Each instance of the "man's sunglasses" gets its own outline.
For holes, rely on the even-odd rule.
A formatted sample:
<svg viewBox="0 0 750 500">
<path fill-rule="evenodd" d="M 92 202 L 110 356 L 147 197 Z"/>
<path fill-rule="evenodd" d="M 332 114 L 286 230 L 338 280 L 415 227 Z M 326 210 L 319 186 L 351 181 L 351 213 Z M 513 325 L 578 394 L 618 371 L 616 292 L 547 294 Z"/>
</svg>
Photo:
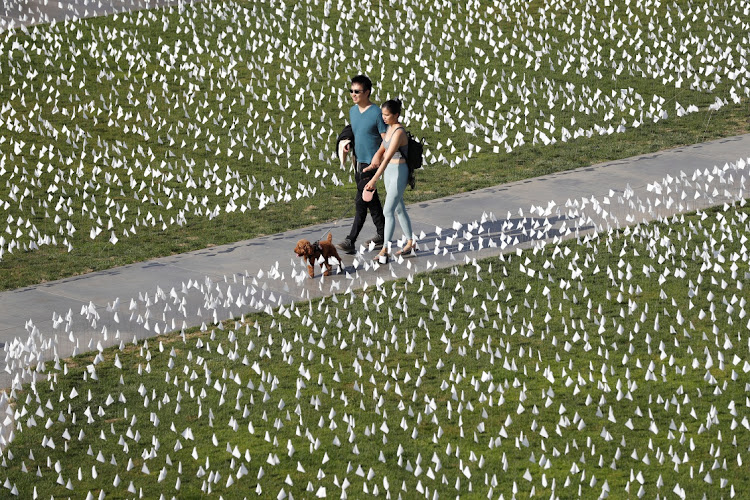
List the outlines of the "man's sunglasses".
<svg viewBox="0 0 750 500">
<path fill-rule="evenodd" d="M 364 90 L 353 89 L 349 89 L 350 94 L 353 94 L 358 95 L 364 92 Z"/>
</svg>

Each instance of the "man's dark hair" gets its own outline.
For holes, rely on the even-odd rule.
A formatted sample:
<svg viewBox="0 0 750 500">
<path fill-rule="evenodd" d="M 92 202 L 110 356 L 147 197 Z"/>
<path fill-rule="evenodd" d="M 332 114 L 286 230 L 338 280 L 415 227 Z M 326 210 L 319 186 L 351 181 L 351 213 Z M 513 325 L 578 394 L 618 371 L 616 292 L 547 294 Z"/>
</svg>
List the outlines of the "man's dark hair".
<svg viewBox="0 0 750 500">
<path fill-rule="evenodd" d="M 367 76 L 363 75 L 357 75 L 352 78 L 351 81 L 352 84 L 359 84 L 362 88 L 363 91 L 369 91 L 371 95 L 372 87 L 372 82 Z"/>
</svg>

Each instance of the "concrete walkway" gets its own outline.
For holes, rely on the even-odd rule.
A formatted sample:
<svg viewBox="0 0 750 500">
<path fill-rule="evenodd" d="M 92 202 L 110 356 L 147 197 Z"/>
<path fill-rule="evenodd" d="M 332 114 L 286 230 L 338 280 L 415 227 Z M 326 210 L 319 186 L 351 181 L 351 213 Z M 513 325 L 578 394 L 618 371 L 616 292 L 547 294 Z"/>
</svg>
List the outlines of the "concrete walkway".
<svg viewBox="0 0 750 500">
<path fill-rule="evenodd" d="M 370 286 L 438 267 L 447 267 L 538 243 L 555 241 L 593 231 L 602 231 L 678 212 L 719 204 L 745 197 L 750 134 L 601 164 L 408 206 L 415 234 L 419 235 L 420 251 L 416 256 L 380 266 L 371 263 L 373 252 L 364 251 L 355 256 L 343 255 L 343 264 L 331 278 L 321 278 L 319 267 L 313 280 L 307 277 L 305 266 L 292 252 L 299 238 L 315 239 L 331 228 L 335 242 L 347 235 L 351 219 L 231 244 L 0 293 L 0 340 L 6 348 L 4 364 L 0 359 L 1 387 L 26 379 L 39 360 L 65 356 L 152 335 L 213 322 L 298 301 Z M 364 240 L 375 232 L 369 219 L 362 234 Z M 419 182 L 428 183 L 428 172 L 422 173 Z"/>
</svg>

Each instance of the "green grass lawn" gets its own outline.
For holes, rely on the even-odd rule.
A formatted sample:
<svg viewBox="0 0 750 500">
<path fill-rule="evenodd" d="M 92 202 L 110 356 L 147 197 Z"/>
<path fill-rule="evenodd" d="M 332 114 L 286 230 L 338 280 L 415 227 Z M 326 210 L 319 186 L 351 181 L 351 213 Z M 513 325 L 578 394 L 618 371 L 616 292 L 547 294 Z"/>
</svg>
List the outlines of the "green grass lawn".
<svg viewBox="0 0 750 500">
<path fill-rule="evenodd" d="M 21 498 L 39 497 L 132 497 L 277 496 L 312 497 L 324 489 L 329 497 L 400 496 L 523 497 L 596 497 L 606 490 L 612 498 L 684 494 L 686 498 L 739 496 L 750 487 L 745 469 L 750 454 L 747 395 L 750 366 L 746 291 L 750 210 L 744 206 L 716 209 L 561 244 L 413 276 L 379 286 L 294 305 L 200 329 L 44 364 L 46 379 L 15 393 L 16 438 L 4 452 L 0 480 Z"/>
<path fill-rule="evenodd" d="M 347 5 L 322 2 L 260 3 L 220 1 L 6 31 L 0 35 L 0 196 L 5 225 L 0 227 L 0 289 L 8 289 L 332 220 L 351 207 L 354 190 L 349 173 L 341 169 L 333 155 L 334 139 L 347 119 L 349 77 L 364 71 L 376 81 L 375 102 L 397 95 L 404 98 L 408 128 L 427 143 L 426 170 L 420 172 L 417 189 L 406 194 L 407 203 L 748 131 L 747 21 L 739 5 L 725 8 L 681 1 L 650 6 L 616 1 L 592 10 L 584 2 L 499 4 L 489 2 L 445 3 L 429 7 L 409 0 L 398 13 L 384 4 Z"/>
</svg>

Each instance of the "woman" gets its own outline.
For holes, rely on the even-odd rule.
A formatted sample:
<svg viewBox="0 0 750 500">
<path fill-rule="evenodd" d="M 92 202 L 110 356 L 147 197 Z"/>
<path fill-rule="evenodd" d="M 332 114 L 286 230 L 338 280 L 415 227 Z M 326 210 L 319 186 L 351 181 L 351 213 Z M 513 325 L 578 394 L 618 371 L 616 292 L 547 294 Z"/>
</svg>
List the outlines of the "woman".
<svg viewBox="0 0 750 500">
<path fill-rule="evenodd" d="M 387 262 L 392 239 L 395 228 L 395 216 L 397 216 L 402 230 L 407 240 L 406 245 L 395 255 L 409 255 L 415 251 L 410 218 L 407 213 L 403 199 L 403 194 L 408 183 L 409 171 L 405 157 L 408 141 L 405 130 L 399 121 L 402 108 L 401 100 L 396 99 L 386 101 L 381 107 L 383 119 L 388 128 L 376 157 L 382 155 L 382 161 L 378 167 L 371 165 L 365 168 L 365 171 L 377 168 L 377 172 L 364 188 L 373 192 L 376 188 L 377 182 L 383 174 L 387 195 L 383 209 L 385 217 L 384 242 L 383 248 L 374 259 L 382 263 Z"/>
</svg>

